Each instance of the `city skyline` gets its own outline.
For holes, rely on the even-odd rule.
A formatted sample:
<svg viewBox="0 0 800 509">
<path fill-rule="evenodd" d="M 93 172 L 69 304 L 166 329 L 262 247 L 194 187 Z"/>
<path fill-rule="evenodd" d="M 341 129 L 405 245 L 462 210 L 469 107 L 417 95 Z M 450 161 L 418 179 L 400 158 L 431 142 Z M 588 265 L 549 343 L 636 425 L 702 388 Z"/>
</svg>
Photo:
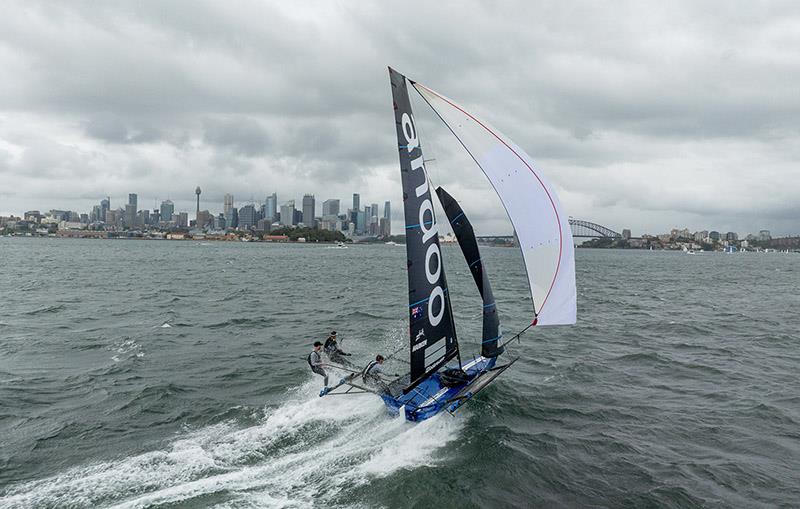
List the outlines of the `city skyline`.
<svg viewBox="0 0 800 509">
<path fill-rule="evenodd" d="M 211 208 L 204 208 L 200 200 L 201 189 L 198 185 L 195 189 L 195 215 L 193 220 L 189 212 L 176 209 L 174 201 L 167 199 L 155 204 L 152 211 L 160 217 L 162 223 L 171 221 L 163 218 L 168 217 L 180 228 L 198 228 L 197 220 L 202 218 L 200 228 L 214 228 L 214 220 L 218 215 L 228 221 L 235 216 L 236 230 L 243 224 L 246 230 L 269 231 L 268 225 L 293 227 L 299 225 L 312 228 L 321 228 L 319 222 L 329 221 L 321 229 L 334 229 L 330 221 L 340 220 L 338 231 L 347 231 L 351 219 L 357 230 L 350 232 L 360 235 L 376 234 L 376 231 L 364 230 L 364 225 L 369 226 L 369 217 L 377 218 L 377 234 L 383 236 L 385 232 L 404 231 L 404 223 L 397 231 L 391 226 L 391 202 L 386 200 L 382 207 L 375 203 L 362 207 L 360 193 L 352 193 L 352 208 L 341 209 L 341 198 L 329 198 L 317 205 L 315 195 L 304 192 L 302 200 L 289 199 L 281 200 L 276 192 L 266 195 L 263 201 L 249 199 L 241 201 L 238 206 L 234 194 L 224 192 L 221 210 L 216 212 Z M 151 209 L 138 209 L 138 193 L 127 193 L 127 204 L 113 208 L 114 200 L 109 195 L 93 206 L 89 214 L 68 209 L 48 208 L 30 209 L 18 214 L 0 214 L 0 219 L 7 220 L 16 217 L 24 219 L 31 212 L 47 218 L 53 211 L 74 214 L 76 222 L 90 223 L 95 221 L 95 213 L 104 218 L 108 212 L 121 213 L 125 226 L 151 224 L 141 219 L 147 217 Z M 771 238 L 774 233 L 776 238 L 799 238 L 800 234 L 775 232 L 766 227 L 751 231 L 716 230 L 708 226 L 695 229 L 674 226 L 664 231 L 633 232 L 645 237 L 666 241 L 680 237 L 697 241 L 739 241 L 745 238 L 762 240 Z M 440 234 L 452 234 L 449 224 L 438 219 Z M 624 239 L 632 238 L 631 228 L 617 228 Z M 306 222 L 306 210 L 312 210 L 313 220 L 310 224 Z M 475 231 L 479 235 L 505 235 L 501 233 Z M 243 222 L 240 215 L 243 208 L 248 210 Z M 384 219 L 390 219 L 388 227 L 383 225 Z M 273 220 L 266 222 L 260 221 L 268 216 Z M 577 234 L 576 239 L 586 238 Z M 116 221 L 108 221 L 113 225 Z"/>
</svg>

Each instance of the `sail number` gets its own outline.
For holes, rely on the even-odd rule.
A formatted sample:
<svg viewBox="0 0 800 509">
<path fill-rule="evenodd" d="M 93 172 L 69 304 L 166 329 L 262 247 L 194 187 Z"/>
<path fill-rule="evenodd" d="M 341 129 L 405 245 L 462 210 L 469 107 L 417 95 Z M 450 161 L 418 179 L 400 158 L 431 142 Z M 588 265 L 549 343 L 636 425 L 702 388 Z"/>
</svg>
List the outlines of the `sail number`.
<svg viewBox="0 0 800 509">
<path fill-rule="evenodd" d="M 425 274 L 429 283 L 434 286 L 428 298 L 428 319 L 431 326 L 436 327 L 441 321 L 445 312 L 444 293 L 439 283 L 441 274 L 441 255 L 438 243 L 434 241 L 428 245 L 425 256 Z M 421 152 L 417 157 L 411 160 L 411 168 L 412 174 L 421 175 L 421 183 L 415 187 L 416 198 L 426 197 L 420 202 L 418 213 L 419 225 L 422 232 L 422 242 L 423 246 L 431 240 L 435 240 L 438 234 L 438 228 L 435 222 L 433 207 L 430 197 L 427 172 Z M 412 114 L 404 113 L 401 120 L 403 133 L 406 140 L 406 146 L 410 158 L 412 152 L 420 147 Z M 434 314 L 434 304 L 438 301 L 438 314 Z M 431 270 L 433 265 L 436 270 Z M 426 221 L 427 216 L 431 218 Z"/>
</svg>

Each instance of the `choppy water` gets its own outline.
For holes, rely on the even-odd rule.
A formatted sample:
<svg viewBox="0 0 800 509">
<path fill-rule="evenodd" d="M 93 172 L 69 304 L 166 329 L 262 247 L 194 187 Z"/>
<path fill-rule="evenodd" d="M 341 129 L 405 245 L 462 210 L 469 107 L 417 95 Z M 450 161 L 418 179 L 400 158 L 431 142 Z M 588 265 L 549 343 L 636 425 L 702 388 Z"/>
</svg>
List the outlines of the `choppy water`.
<svg viewBox="0 0 800 509">
<path fill-rule="evenodd" d="M 308 371 L 304 358 L 310 343 L 333 328 L 360 360 L 404 344 L 406 327 L 404 248 L 381 245 L 328 249 L 324 246 L 0 238 L 0 507 L 496 507 L 507 506 L 688 507 L 797 507 L 800 495 L 800 255 L 760 254 L 686 256 L 678 253 L 578 250 L 579 326 L 534 331 L 515 350 L 521 360 L 455 418 L 445 414 L 418 425 L 388 416 L 375 396 L 317 398 L 320 380 Z M 506 333 L 525 327 L 530 305 L 517 250 L 484 247 Z M 476 352 L 480 303 L 457 248 L 444 248 L 462 350 Z"/>
</svg>

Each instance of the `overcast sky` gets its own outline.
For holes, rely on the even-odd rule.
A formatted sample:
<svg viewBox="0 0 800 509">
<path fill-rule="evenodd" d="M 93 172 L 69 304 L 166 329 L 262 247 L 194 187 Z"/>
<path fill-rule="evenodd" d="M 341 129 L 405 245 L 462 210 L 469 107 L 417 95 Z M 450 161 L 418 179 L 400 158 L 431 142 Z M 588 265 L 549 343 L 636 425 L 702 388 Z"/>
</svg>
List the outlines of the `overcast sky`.
<svg viewBox="0 0 800 509">
<path fill-rule="evenodd" d="M 355 191 L 364 203 L 393 201 L 396 230 L 402 223 L 399 175 L 387 64 L 457 101 L 498 128 L 526 150 L 555 185 L 568 215 L 636 233 L 663 232 L 675 226 L 747 233 L 766 227 L 779 234 L 800 233 L 800 6 L 797 2 L 528 2 L 301 2 L 200 1 L 106 2 L 39 2 L 3 2 L 0 28 L 0 215 L 55 208 L 87 212 L 107 194 L 115 207 L 124 203 L 129 192 L 138 192 L 140 208 L 170 197 L 179 209 L 193 210 L 194 186 L 203 188 L 202 207 L 219 213 L 225 192 L 233 193 L 238 206 L 276 191 L 280 202 L 314 192 L 319 209 L 326 198 L 341 198 L 346 209 Z M 480 233 L 507 233 L 511 228 L 486 179 L 462 153 L 426 106 L 414 97 L 417 117 L 423 117 L 423 146 L 434 184 L 445 186 L 464 206 Z"/>
</svg>

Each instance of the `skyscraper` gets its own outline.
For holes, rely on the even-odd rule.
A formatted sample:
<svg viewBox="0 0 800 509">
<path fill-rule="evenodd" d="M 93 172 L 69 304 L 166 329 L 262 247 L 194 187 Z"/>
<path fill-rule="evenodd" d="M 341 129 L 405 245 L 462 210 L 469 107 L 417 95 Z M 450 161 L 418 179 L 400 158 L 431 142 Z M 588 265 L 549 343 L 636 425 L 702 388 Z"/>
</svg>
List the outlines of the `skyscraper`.
<svg viewBox="0 0 800 509">
<path fill-rule="evenodd" d="M 136 224 L 136 205 L 129 203 L 125 205 L 124 220 L 124 226 L 128 228 L 133 228 Z"/>
<path fill-rule="evenodd" d="M 160 220 L 164 222 L 168 222 L 172 220 L 172 217 L 174 213 L 174 203 L 170 200 L 166 200 L 161 202 L 160 209 Z"/>
<path fill-rule="evenodd" d="M 99 221 L 101 222 L 105 222 L 106 214 L 110 209 L 110 197 L 105 198 L 107 199 L 101 200 L 100 205 L 100 214 Z"/>
<path fill-rule="evenodd" d="M 271 222 L 275 221 L 277 217 L 277 197 L 276 193 L 272 193 L 274 194 L 267 196 L 265 203 L 265 219 L 267 219 Z"/>
<path fill-rule="evenodd" d="M 303 214 L 302 217 L 302 221 L 307 227 L 314 228 L 315 226 L 315 199 L 314 195 L 310 194 L 306 194 L 303 198 L 302 209 Z"/>
<path fill-rule="evenodd" d="M 241 230 L 249 230 L 256 225 L 257 220 L 256 215 L 256 209 L 254 205 L 250 204 L 240 207 L 238 214 L 238 228 Z"/>
<path fill-rule="evenodd" d="M 291 200 L 281 206 L 280 211 L 280 224 L 284 226 L 291 226 L 294 224 L 294 220 L 295 204 L 294 200 Z"/>
<path fill-rule="evenodd" d="M 354 193 L 353 196 L 353 203 L 352 210 L 356 212 L 360 210 L 360 196 L 358 193 Z"/>
<path fill-rule="evenodd" d="M 129 200 L 125 207 L 124 220 L 124 226 L 130 228 L 136 226 L 136 220 L 138 201 L 138 195 L 132 192 L 129 196 Z"/>
<path fill-rule="evenodd" d="M 384 205 L 384 212 L 383 217 L 390 220 L 391 218 L 391 206 L 389 201 L 386 201 Z"/>
<path fill-rule="evenodd" d="M 377 203 L 373 203 L 372 205 L 371 203 L 371 212 L 370 216 L 378 216 L 379 208 Z"/>
<path fill-rule="evenodd" d="M 202 229 L 208 226 L 210 222 L 213 227 L 213 217 L 207 209 L 202 211 L 198 212 L 196 222 L 196 228 Z"/>
<path fill-rule="evenodd" d="M 322 217 L 326 218 L 330 216 L 338 216 L 340 208 L 340 199 L 330 199 L 323 202 L 322 213 Z"/>
</svg>

